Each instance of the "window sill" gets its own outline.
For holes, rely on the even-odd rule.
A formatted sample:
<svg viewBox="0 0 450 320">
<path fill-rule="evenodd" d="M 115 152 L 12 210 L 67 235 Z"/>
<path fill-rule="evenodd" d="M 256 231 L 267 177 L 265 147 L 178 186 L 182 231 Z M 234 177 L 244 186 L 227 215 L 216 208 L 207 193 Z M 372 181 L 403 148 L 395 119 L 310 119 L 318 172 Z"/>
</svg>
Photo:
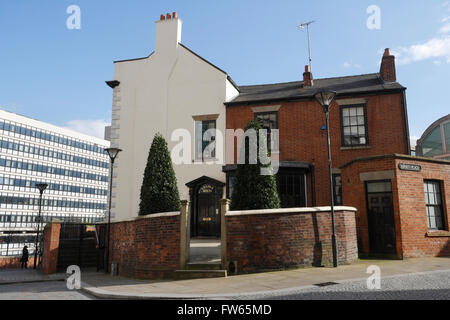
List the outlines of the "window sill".
<svg viewBox="0 0 450 320">
<path fill-rule="evenodd" d="M 200 159 L 196 160 L 192 160 L 192 163 L 195 164 L 207 164 L 214 163 L 219 161 L 219 159 L 215 158 L 210 158 L 202 160 Z"/>
<path fill-rule="evenodd" d="M 351 146 L 349 147 L 341 147 L 341 151 L 358 150 L 362 150 L 371 149 L 371 146 Z"/>
<path fill-rule="evenodd" d="M 426 237 L 431 237 L 429 238 L 438 237 L 450 237 L 450 232 L 448 231 L 429 231 L 428 233 L 427 231 Z"/>
</svg>

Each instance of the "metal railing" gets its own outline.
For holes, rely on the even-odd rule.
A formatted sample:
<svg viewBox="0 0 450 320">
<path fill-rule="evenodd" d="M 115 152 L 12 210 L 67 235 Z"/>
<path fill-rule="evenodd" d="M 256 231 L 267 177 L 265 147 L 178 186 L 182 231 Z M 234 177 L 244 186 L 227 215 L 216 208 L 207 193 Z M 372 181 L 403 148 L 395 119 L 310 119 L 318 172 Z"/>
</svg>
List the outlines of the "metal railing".
<svg viewBox="0 0 450 320">
<path fill-rule="evenodd" d="M 35 235 L 31 234 L 8 234 L 0 236 L 0 256 L 5 257 L 13 257 L 17 256 L 18 257 L 22 255 L 22 250 L 25 245 L 28 247 L 29 255 L 34 254 L 35 246 Z"/>
<path fill-rule="evenodd" d="M 32 230 L 37 229 L 38 223 L 38 216 L 35 214 L 0 214 L 0 228 L 9 231 L 9 230 L 14 231 L 14 229 L 30 229 Z M 75 223 L 90 223 L 94 224 L 99 223 L 104 221 L 105 217 L 103 214 L 63 214 L 65 215 L 57 214 L 42 214 L 41 219 L 41 227 L 55 220 L 58 220 L 62 222 Z"/>
<path fill-rule="evenodd" d="M 17 214 L 13 215 L 0 215 L 0 257 L 10 257 L 21 256 L 24 245 L 28 246 L 29 256 L 34 255 L 35 247 L 35 242 L 38 224 L 38 216 L 30 214 Z M 42 214 L 40 224 L 40 237 L 42 237 L 42 231 L 45 225 L 55 220 L 61 221 L 62 223 L 79 224 L 95 224 L 105 222 L 105 216 L 103 215 L 74 214 L 66 215 Z"/>
</svg>

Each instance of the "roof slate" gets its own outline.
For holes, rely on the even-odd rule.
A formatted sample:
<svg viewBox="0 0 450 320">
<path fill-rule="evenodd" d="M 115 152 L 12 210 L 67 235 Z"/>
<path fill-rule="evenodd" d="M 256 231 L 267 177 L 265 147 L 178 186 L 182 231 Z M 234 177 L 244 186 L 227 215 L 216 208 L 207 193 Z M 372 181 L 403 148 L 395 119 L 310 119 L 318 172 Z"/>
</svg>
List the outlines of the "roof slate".
<svg viewBox="0 0 450 320">
<path fill-rule="evenodd" d="M 366 74 L 360 75 L 318 79 L 314 79 L 312 87 L 304 87 L 304 82 L 300 81 L 281 83 L 257 85 L 238 86 L 226 72 L 199 55 L 181 43 L 179 45 L 213 67 L 227 75 L 228 81 L 239 91 L 239 95 L 231 101 L 224 104 L 228 106 L 243 104 L 268 103 L 277 101 L 294 100 L 309 99 L 313 98 L 314 94 L 322 90 L 332 90 L 337 92 L 338 96 L 343 96 L 355 94 L 371 94 L 391 91 L 396 92 L 407 89 L 397 82 L 386 82 L 381 78 L 379 73 Z M 147 57 L 120 61 L 115 61 L 115 63 L 134 61 L 150 58 L 153 53 Z"/>
<path fill-rule="evenodd" d="M 312 98 L 316 92 L 326 89 L 336 91 L 338 95 L 345 95 L 363 93 L 374 93 L 384 91 L 397 91 L 407 89 L 397 82 L 384 82 L 378 73 L 343 77 L 315 79 L 312 87 L 304 87 L 303 81 L 261 85 L 239 86 L 240 95 L 230 102 L 225 105 L 244 104 L 262 102 L 291 100 Z"/>
</svg>

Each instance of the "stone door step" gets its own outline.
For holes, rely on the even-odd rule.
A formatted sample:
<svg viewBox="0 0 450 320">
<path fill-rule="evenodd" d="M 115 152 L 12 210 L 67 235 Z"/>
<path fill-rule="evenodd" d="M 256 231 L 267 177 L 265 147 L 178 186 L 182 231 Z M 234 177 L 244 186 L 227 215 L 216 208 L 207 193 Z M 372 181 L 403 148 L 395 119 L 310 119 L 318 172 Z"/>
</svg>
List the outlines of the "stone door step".
<svg viewBox="0 0 450 320">
<path fill-rule="evenodd" d="M 213 263 L 188 263 L 186 266 L 186 270 L 202 270 L 206 271 L 213 270 L 221 270 L 221 264 Z"/>
<path fill-rule="evenodd" d="M 203 278 L 216 278 L 227 277 L 227 271 L 225 270 L 177 270 L 174 272 L 174 276 L 175 280 L 200 279 Z"/>
</svg>

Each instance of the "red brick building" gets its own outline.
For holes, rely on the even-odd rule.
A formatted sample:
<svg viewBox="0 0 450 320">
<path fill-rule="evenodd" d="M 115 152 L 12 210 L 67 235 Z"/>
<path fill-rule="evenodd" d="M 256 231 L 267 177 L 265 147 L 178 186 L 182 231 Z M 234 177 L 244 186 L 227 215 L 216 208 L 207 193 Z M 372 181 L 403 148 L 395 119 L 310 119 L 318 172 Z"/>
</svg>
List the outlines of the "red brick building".
<svg viewBox="0 0 450 320">
<path fill-rule="evenodd" d="M 325 89 L 337 91 L 337 97 L 331 106 L 330 119 L 331 151 L 337 192 L 336 203 L 341 205 L 340 182 L 340 167 L 353 159 L 366 156 L 398 153 L 403 154 L 410 154 L 405 88 L 396 82 L 394 57 L 390 55 L 388 48 L 383 58 L 381 73 L 346 77 L 312 80 L 312 75 L 308 67 L 304 75 L 304 81 L 276 84 L 239 87 L 240 95 L 227 105 L 227 129 L 244 129 L 250 119 L 259 119 L 266 129 L 279 129 L 279 190 L 283 207 L 330 205 L 326 145 L 325 117 L 321 107 L 314 99 L 315 92 Z M 224 169 L 228 174 L 228 197 L 231 193 L 234 165 L 228 165 Z M 235 164 L 238 152 L 235 145 Z"/>
<path fill-rule="evenodd" d="M 396 154 L 361 158 L 353 160 L 342 167 L 342 180 L 345 205 L 352 206 L 358 208 L 357 221 L 359 251 L 364 254 L 377 253 L 402 258 L 408 258 L 430 256 L 450 256 L 450 200 L 450 161 L 415 157 Z"/>
<path fill-rule="evenodd" d="M 427 227 L 427 208 L 424 191 L 424 179 L 438 179 L 436 172 L 448 172 L 448 165 L 444 162 L 423 165 L 423 175 L 414 177 L 414 195 L 408 193 L 409 184 L 408 177 L 403 180 L 406 171 L 397 170 L 398 163 L 393 160 L 385 161 L 385 169 L 381 160 L 364 162 L 365 166 L 363 171 L 354 159 L 393 154 L 410 155 L 409 133 L 406 98 L 406 88 L 396 81 L 395 57 L 386 48 L 379 73 L 336 78 L 315 79 L 307 66 L 302 81 L 285 83 L 239 87 L 240 95 L 234 100 L 226 104 L 227 112 L 227 129 L 244 129 L 249 120 L 256 119 L 268 130 L 279 130 L 278 150 L 280 165 L 276 180 L 283 208 L 330 205 L 325 117 L 321 107 L 314 99 L 314 94 L 322 90 L 336 90 L 337 95 L 330 112 L 330 129 L 335 201 L 337 205 L 353 206 L 358 209 L 357 226 L 361 253 L 377 253 L 399 257 L 448 254 L 448 234 L 440 233 L 440 241 L 429 230 L 448 230 L 448 207 L 442 206 L 443 225 L 438 228 Z M 367 198 L 389 202 L 392 219 L 386 222 L 371 219 L 378 207 L 367 207 Z M 366 185 L 370 180 L 358 181 L 360 173 L 366 176 L 371 172 L 384 171 L 390 171 L 380 182 L 389 182 L 390 188 L 386 185 Z M 223 168 L 227 175 L 227 197 L 231 196 L 236 165 L 230 164 Z M 386 194 L 378 197 L 369 191 L 376 187 L 386 188 Z M 235 164 L 239 152 L 234 145 Z M 440 182 L 445 189 L 443 181 L 448 181 L 448 173 Z M 415 212 L 415 219 L 408 216 L 411 210 Z M 384 199 L 390 191 L 390 201 Z M 375 176 L 373 182 L 380 180 Z"/>
</svg>

